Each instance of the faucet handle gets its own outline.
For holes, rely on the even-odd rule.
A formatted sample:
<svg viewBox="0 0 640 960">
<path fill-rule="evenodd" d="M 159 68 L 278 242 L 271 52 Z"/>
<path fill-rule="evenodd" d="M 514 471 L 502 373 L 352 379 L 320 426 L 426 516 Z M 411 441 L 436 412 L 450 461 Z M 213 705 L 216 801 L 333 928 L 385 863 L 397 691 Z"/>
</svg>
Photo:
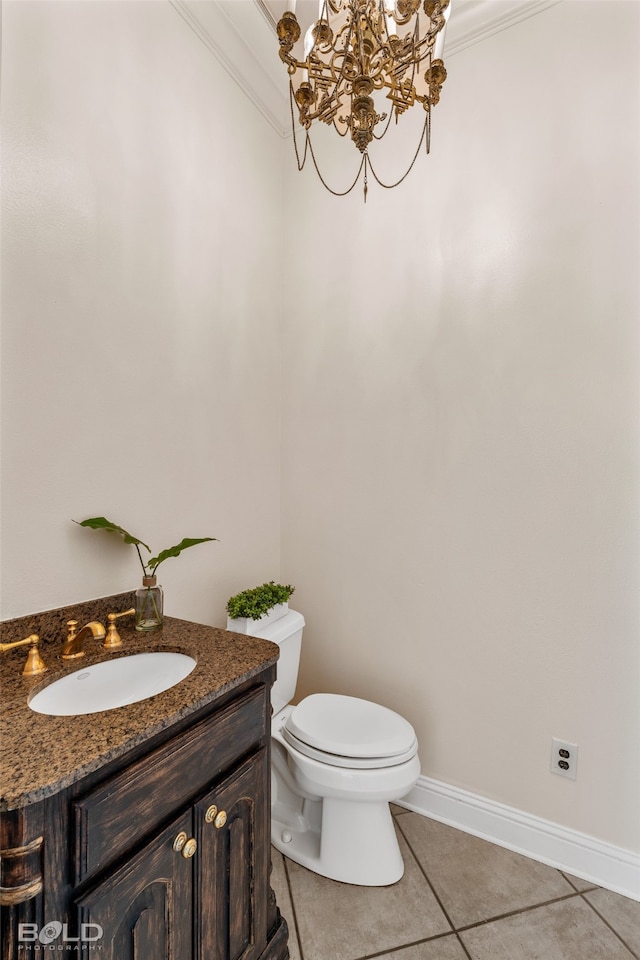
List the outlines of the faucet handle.
<svg viewBox="0 0 640 960">
<path fill-rule="evenodd" d="M 26 662 L 22 672 L 22 676 L 35 676 L 48 670 L 38 651 L 39 635 L 33 634 L 23 640 L 7 643 L 0 643 L 0 650 L 1 652 L 29 644 L 29 649 Z"/>
<path fill-rule="evenodd" d="M 125 611 L 117 613 L 110 613 L 107 615 L 108 625 L 106 637 L 102 645 L 104 649 L 115 649 L 122 646 L 122 640 L 117 630 L 115 621 L 121 617 L 135 614 L 135 608 L 133 607 Z"/>
</svg>

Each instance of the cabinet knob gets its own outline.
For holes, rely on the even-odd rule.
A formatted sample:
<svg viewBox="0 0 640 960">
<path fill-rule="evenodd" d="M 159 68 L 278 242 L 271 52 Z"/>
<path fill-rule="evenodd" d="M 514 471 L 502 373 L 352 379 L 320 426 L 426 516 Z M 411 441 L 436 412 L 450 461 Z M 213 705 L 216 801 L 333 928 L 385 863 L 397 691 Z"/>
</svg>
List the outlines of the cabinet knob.
<svg viewBox="0 0 640 960">
<path fill-rule="evenodd" d="M 188 838 L 186 832 L 180 831 L 176 837 L 173 844 L 173 851 L 180 852 L 186 844 Z"/>
<path fill-rule="evenodd" d="M 182 855 L 186 860 L 193 857 L 197 849 L 197 842 L 195 838 L 191 838 L 186 841 L 181 851 Z"/>
<path fill-rule="evenodd" d="M 219 829 L 223 827 L 227 820 L 227 815 L 224 810 L 218 811 L 217 805 L 210 805 L 205 812 L 204 817 L 206 823 L 213 823 L 216 828 Z"/>
<path fill-rule="evenodd" d="M 217 805 L 212 805 L 207 808 L 204 817 L 206 823 L 213 823 L 216 828 L 219 829 L 223 827 L 227 820 L 227 815 L 224 810 L 218 811 Z"/>
</svg>

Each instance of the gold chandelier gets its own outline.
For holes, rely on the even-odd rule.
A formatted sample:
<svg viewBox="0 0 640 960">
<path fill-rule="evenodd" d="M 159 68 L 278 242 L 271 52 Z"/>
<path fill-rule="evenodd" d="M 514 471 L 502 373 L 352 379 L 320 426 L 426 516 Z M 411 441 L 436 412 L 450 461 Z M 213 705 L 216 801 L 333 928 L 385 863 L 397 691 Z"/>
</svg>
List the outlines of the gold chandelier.
<svg viewBox="0 0 640 960">
<path fill-rule="evenodd" d="M 366 0 L 319 0 L 318 17 L 301 40 L 301 29 L 295 14 L 295 0 L 289 0 L 287 9 L 277 25 L 281 59 L 288 68 L 293 138 L 298 167 L 302 171 L 309 153 L 323 185 L 339 197 L 350 192 L 364 172 L 364 198 L 366 202 L 369 169 L 380 186 L 391 188 L 402 182 L 413 166 L 423 141 L 429 153 L 431 107 L 438 103 L 441 89 L 447 75 L 441 56 L 444 43 L 444 30 L 450 11 L 450 0 Z M 404 173 L 394 183 L 384 183 L 375 172 L 369 153 L 370 144 L 388 134 L 392 115 L 396 120 L 415 103 L 422 104 L 425 115 L 417 148 Z M 350 135 L 361 156 L 355 178 L 347 190 L 333 190 L 320 172 L 309 133 L 314 120 L 333 126 L 341 138 Z M 296 137 L 295 111 L 297 107 L 299 125 L 305 130 L 304 151 L 300 151 Z M 388 105 L 379 99 L 386 90 Z"/>
</svg>

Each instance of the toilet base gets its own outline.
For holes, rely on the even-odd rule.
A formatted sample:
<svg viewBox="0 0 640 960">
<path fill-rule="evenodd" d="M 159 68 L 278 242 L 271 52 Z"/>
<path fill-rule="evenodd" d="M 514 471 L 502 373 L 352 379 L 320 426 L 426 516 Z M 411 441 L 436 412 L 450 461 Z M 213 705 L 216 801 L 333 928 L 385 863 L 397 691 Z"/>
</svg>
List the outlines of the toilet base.
<svg viewBox="0 0 640 960">
<path fill-rule="evenodd" d="M 365 886 L 388 886 L 400 880 L 404 872 L 404 866 L 388 801 L 353 801 L 331 798 L 302 800 L 297 810 L 288 805 L 276 802 L 272 806 L 271 840 L 274 847 L 290 859 L 324 877 L 346 883 Z"/>
</svg>

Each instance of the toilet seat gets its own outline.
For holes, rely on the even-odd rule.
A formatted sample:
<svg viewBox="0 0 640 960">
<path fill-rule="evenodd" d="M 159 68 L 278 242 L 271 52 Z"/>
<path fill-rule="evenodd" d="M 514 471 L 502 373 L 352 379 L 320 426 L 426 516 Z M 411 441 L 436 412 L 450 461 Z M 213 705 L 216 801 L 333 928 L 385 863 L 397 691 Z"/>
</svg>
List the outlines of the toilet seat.
<svg viewBox="0 0 640 960">
<path fill-rule="evenodd" d="M 389 757 L 356 758 L 334 754 L 311 747 L 298 739 L 284 728 L 282 732 L 283 739 L 292 747 L 303 755 L 331 766 L 348 768 L 353 770 L 360 769 L 374 769 L 391 767 L 402 764 L 411 759 L 417 753 L 417 740 L 411 748 L 401 755 Z"/>
<path fill-rule="evenodd" d="M 369 769 L 399 765 L 411 759 L 417 752 L 417 740 L 412 726 L 400 715 L 378 704 L 357 698 L 333 694 L 313 694 L 306 698 L 291 711 L 281 730 L 282 737 L 295 749 L 304 755 L 334 766 Z"/>
</svg>

